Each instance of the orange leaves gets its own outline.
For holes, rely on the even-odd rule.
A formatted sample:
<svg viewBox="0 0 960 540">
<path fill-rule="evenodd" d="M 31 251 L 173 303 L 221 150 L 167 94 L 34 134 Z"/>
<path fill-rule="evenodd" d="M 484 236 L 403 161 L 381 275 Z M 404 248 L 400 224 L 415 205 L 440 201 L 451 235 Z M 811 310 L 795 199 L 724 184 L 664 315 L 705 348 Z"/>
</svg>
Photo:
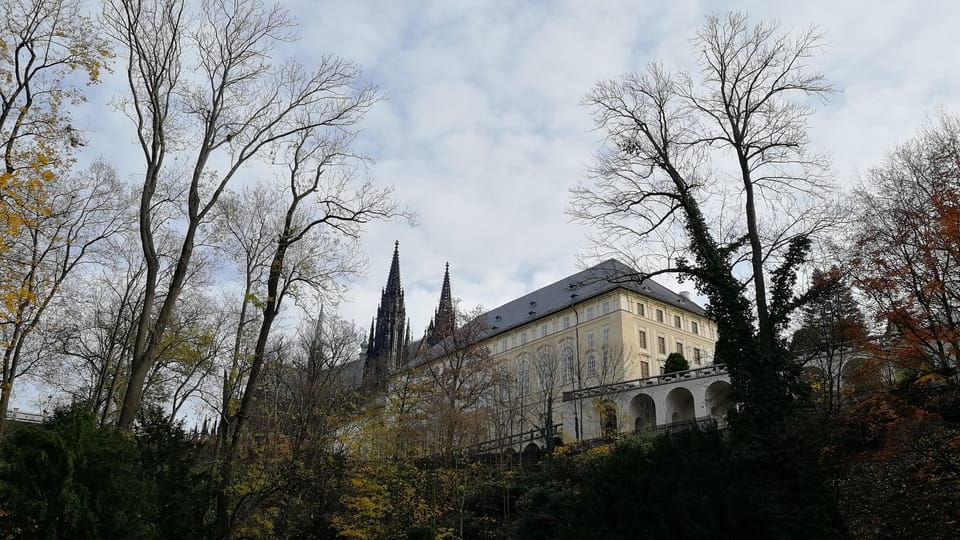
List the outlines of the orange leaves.
<svg viewBox="0 0 960 540">
<path fill-rule="evenodd" d="M 850 408 L 840 419 L 841 444 L 851 450 L 868 451 L 874 452 L 881 456 L 887 456 L 903 451 L 903 446 L 922 432 L 927 424 L 937 419 L 937 415 L 916 407 L 898 397 L 888 393 L 881 393 L 860 402 Z"/>
<path fill-rule="evenodd" d="M 957 352 L 960 345 L 960 198 L 960 120 L 943 116 L 937 125 L 927 128 L 921 135 L 898 148 L 884 166 L 873 170 L 870 178 L 875 184 L 873 193 L 860 193 L 861 208 L 853 241 L 858 253 L 852 262 L 856 284 L 873 302 L 877 321 L 888 324 L 884 355 L 898 364 L 947 372 L 957 366 Z"/>
</svg>

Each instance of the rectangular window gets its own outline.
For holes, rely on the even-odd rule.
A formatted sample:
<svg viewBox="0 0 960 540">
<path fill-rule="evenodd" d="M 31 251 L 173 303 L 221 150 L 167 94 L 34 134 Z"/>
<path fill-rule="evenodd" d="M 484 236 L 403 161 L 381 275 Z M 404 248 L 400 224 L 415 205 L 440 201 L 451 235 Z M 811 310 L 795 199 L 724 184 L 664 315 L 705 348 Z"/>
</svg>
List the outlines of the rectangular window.
<svg viewBox="0 0 960 540">
<path fill-rule="evenodd" d="M 664 314 L 663 310 L 657 308 L 656 313 L 656 318 L 657 322 L 662 323 L 664 322 Z"/>
<path fill-rule="evenodd" d="M 658 336 L 657 339 L 658 349 L 658 353 L 661 354 L 666 354 L 666 351 L 665 338 L 661 336 Z"/>
<path fill-rule="evenodd" d="M 647 349 L 647 336 L 645 331 L 640 329 L 639 334 L 639 347 L 642 349 Z"/>
<path fill-rule="evenodd" d="M 552 322 L 552 330 L 553 332 L 557 332 L 558 330 L 559 321 L 558 319 L 554 319 Z"/>
<path fill-rule="evenodd" d="M 501 341 L 500 339 L 500 352 L 505 352 L 507 347 L 507 343 L 506 339 L 502 339 Z"/>
<path fill-rule="evenodd" d="M 682 321 L 680 316 L 675 314 L 674 319 L 674 326 L 677 328 L 682 328 Z"/>
<path fill-rule="evenodd" d="M 645 315 L 645 308 L 644 304 L 640 303 L 637 303 L 637 313 L 640 317 L 644 317 Z"/>
<path fill-rule="evenodd" d="M 602 314 L 607 315 L 610 311 L 610 302 L 605 300 L 602 304 Z"/>
<path fill-rule="evenodd" d="M 604 345 L 609 343 L 610 334 L 610 330 L 609 326 L 605 326 L 602 330 L 603 336 L 603 341 Z"/>
<path fill-rule="evenodd" d="M 640 363 L 641 371 L 641 376 L 642 378 L 646 378 L 650 376 L 649 371 L 649 363 L 645 361 L 641 361 Z"/>
<path fill-rule="evenodd" d="M 590 349 L 594 347 L 594 334 L 591 332 L 587 334 L 587 345 L 588 349 Z"/>
<path fill-rule="evenodd" d="M 516 346 L 517 344 L 517 335 L 515 334 L 511 336 L 511 348 Z"/>
<path fill-rule="evenodd" d="M 702 356 L 701 350 L 698 348 L 694 348 L 693 351 L 694 360 L 695 364 L 699 365 L 701 364 Z"/>
<path fill-rule="evenodd" d="M 596 360 L 595 356 L 591 354 L 587 360 L 587 375 L 593 377 L 597 376 L 597 371 Z"/>
<path fill-rule="evenodd" d="M 700 332 L 700 325 L 696 323 L 698 322 L 696 321 L 690 321 L 690 331 L 694 333 L 695 334 L 699 334 Z"/>
<path fill-rule="evenodd" d="M 544 323 L 541 327 L 541 337 L 545 337 L 547 334 L 547 325 L 545 324 Z"/>
<path fill-rule="evenodd" d="M 676 352 L 682 354 L 683 354 L 683 346 L 682 342 L 678 342 L 680 341 L 676 342 Z"/>
<path fill-rule="evenodd" d="M 589 321 L 589 319 L 593 319 L 595 315 L 595 308 L 593 307 L 588 307 L 586 313 L 586 317 Z"/>
<path fill-rule="evenodd" d="M 525 331 L 521 333 L 521 344 L 526 344 L 527 342 L 527 332 Z"/>
<path fill-rule="evenodd" d="M 570 317 L 568 316 L 564 316 L 563 319 L 563 326 L 562 324 L 563 329 L 566 329 L 570 327 Z"/>
</svg>

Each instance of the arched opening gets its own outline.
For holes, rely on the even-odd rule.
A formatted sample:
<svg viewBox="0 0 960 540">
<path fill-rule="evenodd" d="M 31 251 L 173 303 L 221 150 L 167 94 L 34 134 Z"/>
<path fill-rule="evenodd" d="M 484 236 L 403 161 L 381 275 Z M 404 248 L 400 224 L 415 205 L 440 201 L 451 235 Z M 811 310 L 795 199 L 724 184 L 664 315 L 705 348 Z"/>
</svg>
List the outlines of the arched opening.
<svg viewBox="0 0 960 540">
<path fill-rule="evenodd" d="M 630 411 L 635 419 L 634 424 L 635 430 L 639 431 L 645 429 L 654 429 L 656 426 L 656 406 L 652 397 L 646 394 L 641 393 L 634 397 L 630 403 Z"/>
<path fill-rule="evenodd" d="M 705 397 L 706 407 L 709 412 L 711 417 L 718 423 L 723 423 L 732 404 L 732 387 L 727 381 L 716 381 L 709 386 L 706 390 Z"/>
<path fill-rule="evenodd" d="M 538 461 L 541 455 L 541 450 L 539 446 L 535 443 L 531 442 L 524 447 L 522 454 L 522 462 L 533 462 Z"/>
<path fill-rule="evenodd" d="M 691 393 L 687 388 L 679 387 L 674 389 L 667 395 L 666 402 L 667 419 L 671 424 L 687 422 L 695 420 L 695 413 L 694 400 Z"/>
<path fill-rule="evenodd" d="M 611 437 L 617 435 L 619 431 L 617 408 L 613 402 L 609 401 L 604 401 L 599 404 L 599 408 L 601 425 L 601 433 L 603 437 Z"/>
</svg>

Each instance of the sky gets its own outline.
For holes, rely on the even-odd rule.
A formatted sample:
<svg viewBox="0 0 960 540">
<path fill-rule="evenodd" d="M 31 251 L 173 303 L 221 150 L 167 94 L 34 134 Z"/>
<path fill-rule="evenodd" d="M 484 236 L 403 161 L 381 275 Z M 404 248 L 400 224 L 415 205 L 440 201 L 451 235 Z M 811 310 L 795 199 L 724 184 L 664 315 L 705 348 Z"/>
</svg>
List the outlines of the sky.
<svg viewBox="0 0 960 540">
<path fill-rule="evenodd" d="M 423 334 L 439 298 L 445 262 L 450 264 L 453 295 L 466 307 L 492 308 L 579 270 L 590 247 L 585 227 L 569 222 L 570 189 L 587 178 L 587 169 L 601 140 L 580 100 L 598 80 L 615 78 L 658 59 L 671 69 L 694 69 L 695 59 L 688 42 L 709 12 L 746 11 L 754 22 L 779 19 L 784 29 L 803 29 L 814 24 L 826 33 L 828 48 L 812 62 L 841 90 L 811 118 L 810 135 L 814 148 L 831 151 L 839 184 L 850 188 L 893 147 L 912 136 L 941 109 L 960 113 L 960 66 L 954 54 L 960 3 L 941 1 L 916 2 L 870 1 L 795 1 L 669 2 L 602 0 L 547 1 L 465 0 L 425 1 L 296 0 L 285 4 L 300 26 L 301 40 L 288 50 L 308 66 L 327 53 L 351 59 L 363 67 L 365 79 L 378 85 L 386 99 L 376 105 L 362 122 L 356 148 L 374 160 L 367 173 L 379 185 L 393 185 L 398 200 L 418 214 L 416 227 L 397 221 L 370 224 L 361 243 L 369 264 L 367 275 L 355 281 L 337 309 L 342 316 L 368 329 L 387 276 L 394 242 L 399 240 L 402 278 L 414 338 Z M 128 176 L 135 177 L 137 164 L 129 123 L 116 113 L 104 113 L 108 102 L 123 91 L 121 74 L 115 73 L 94 94 L 77 121 L 88 130 L 88 153 L 103 155 Z"/>
</svg>

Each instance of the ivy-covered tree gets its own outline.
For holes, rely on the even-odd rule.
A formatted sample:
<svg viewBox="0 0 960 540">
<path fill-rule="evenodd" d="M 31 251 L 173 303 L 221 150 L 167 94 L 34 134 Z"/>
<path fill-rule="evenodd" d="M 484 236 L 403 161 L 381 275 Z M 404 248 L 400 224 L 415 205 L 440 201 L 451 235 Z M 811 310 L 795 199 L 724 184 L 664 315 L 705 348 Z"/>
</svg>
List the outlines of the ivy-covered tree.
<svg viewBox="0 0 960 540">
<path fill-rule="evenodd" d="M 762 431 L 788 417 L 798 392 L 799 371 L 786 353 L 783 332 L 793 311 L 803 302 L 793 294 L 797 267 L 803 262 L 815 235 L 834 222 L 835 214 L 829 200 L 828 160 L 811 151 L 805 127 L 812 98 L 824 99 L 833 90 L 824 76 L 811 67 L 810 59 L 822 49 L 822 36 L 813 28 L 793 34 L 781 33 L 776 24 L 750 24 L 743 13 L 709 17 L 691 42 L 699 60 L 699 73 L 673 72 L 653 61 L 643 73 L 630 73 L 619 80 L 601 81 L 585 99 L 606 139 L 593 168 L 594 183 L 574 189 L 573 216 L 599 229 L 598 249 L 605 254 L 623 255 L 645 267 L 634 255 L 639 251 L 653 254 L 658 243 L 671 255 L 675 265 L 639 275 L 638 279 L 662 273 L 677 273 L 681 279 L 693 279 L 710 304 L 710 316 L 719 324 L 715 360 L 729 366 L 742 427 L 750 424 Z"/>
<path fill-rule="evenodd" d="M 709 302 L 709 314 L 719 327 L 714 361 L 727 365 L 737 406 L 731 410 L 729 426 L 733 465 L 750 468 L 755 479 L 773 478 L 799 492 L 827 496 L 822 477 L 811 472 L 817 458 L 811 447 L 797 441 L 805 393 L 800 367 L 791 356 L 785 334 L 791 318 L 813 293 L 797 294 L 797 274 L 818 235 L 838 221 L 827 157 L 812 151 L 805 127 L 815 101 L 827 98 L 833 89 L 825 76 L 814 68 L 812 58 L 820 52 L 824 41 L 815 27 L 792 34 L 781 32 L 775 23 L 750 24 L 745 14 L 710 15 L 691 41 L 700 66 L 697 73 L 671 72 L 660 63 L 651 62 L 645 71 L 598 83 L 584 101 L 593 110 L 596 127 L 606 136 L 592 170 L 593 182 L 574 189 L 573 216 L 598 230 L 597 246 L 602 256 L 626 256 L 638 268 L 656 269 L 632 277 L 637 280 L 668 272 L 693 281 Z M 757 498 L 778 511 L 791 508 L 790 520 L 822 519 L 823 504 L 811 496 L 798 499 L 774 485 L 760 490 Z M 660 255 L 659 261 L 644 263 L 636 253 Z M 667 474 L 670 486 L 684 479 L 681 472 Z M 661 265 L 667 256 L 673 265 Z"/>
</svg>

